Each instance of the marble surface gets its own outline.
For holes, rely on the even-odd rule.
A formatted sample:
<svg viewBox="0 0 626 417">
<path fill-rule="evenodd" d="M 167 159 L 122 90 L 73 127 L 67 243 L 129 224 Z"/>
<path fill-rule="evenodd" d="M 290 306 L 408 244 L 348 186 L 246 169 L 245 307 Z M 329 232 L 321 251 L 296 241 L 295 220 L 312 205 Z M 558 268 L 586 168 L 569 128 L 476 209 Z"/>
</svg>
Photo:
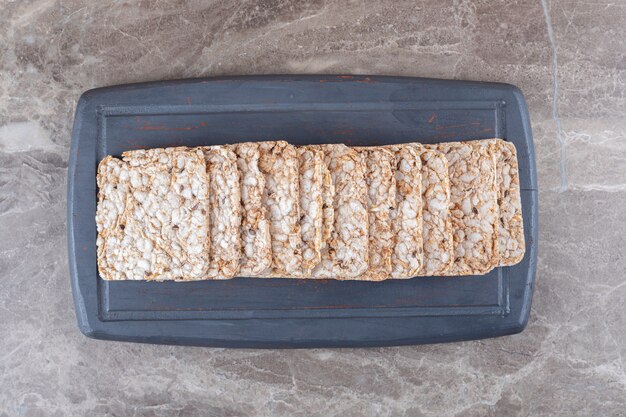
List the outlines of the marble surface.
<svg viewBox="0 0 626 417">
<path fill-rule="evenodd" d="M 626 412 L 626 209 L 626 3 L 619 1 L 540 0 L 536 1 L 358 1 L 318 0 L 93 2 L 38 0 L 0 0 L 0 416 L 316 416 L 502 416 L 506 415 L 623 416 Z M 530 324 L 522 334 L 497 339 L 442 345 L 372 349 L 266 350 L 232 350 L 142 345 L 89 340 L 80 334 L 76 325 L 68 276 L 65 215 L 65 186 L 69 141 L 74 109 L 80 93 L 88 88 L 138 81 L 219 75 L 263 73 L 352 73 L 418 76 L 510 82 L 524 91 L 530 110 L 537 153 L 540 194 L 539 268 Z"/>
</svg>

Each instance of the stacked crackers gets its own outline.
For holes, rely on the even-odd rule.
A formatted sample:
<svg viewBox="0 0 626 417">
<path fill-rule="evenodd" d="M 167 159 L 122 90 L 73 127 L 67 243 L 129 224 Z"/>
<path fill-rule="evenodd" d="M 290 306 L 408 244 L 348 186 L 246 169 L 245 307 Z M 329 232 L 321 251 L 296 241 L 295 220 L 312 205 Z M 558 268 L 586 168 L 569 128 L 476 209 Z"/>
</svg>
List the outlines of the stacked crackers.
<svg viewBox="0 0 626 417">
<path fill-rule="evenodd" d="M 484 274 L 496 267 L 516 264 L 523 258 L 525 248 L 517 157 L 514 145 L 499 139 L 425 145 L 414 143 L 375 147 L 348 147 L 342 144 L 294 146 L 282 141 L 190 148 L 149 149 L 125 152 L 121 159 L 106 157 L 98 166 L 97 257 L 100 276 L 107 280 L 172 280 L 183 281 L 232 278 L 236 276 L 358 280 L 376 281 L 438 275 L 458 276 Z"/>
</svg>

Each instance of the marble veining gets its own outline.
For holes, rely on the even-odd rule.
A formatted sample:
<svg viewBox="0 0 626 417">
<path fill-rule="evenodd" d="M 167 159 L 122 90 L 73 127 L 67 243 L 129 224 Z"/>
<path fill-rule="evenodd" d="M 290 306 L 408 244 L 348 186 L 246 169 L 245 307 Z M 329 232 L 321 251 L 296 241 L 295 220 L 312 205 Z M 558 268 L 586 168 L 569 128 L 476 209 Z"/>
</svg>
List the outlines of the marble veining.
<svg viewBox="0 0 626 417">
<path fill-rule="evenodd" d="M 626 45 L 625 2 L 561 0 L 513 1 L 360 1 L 314 0 L 89 2 L 82 0 L 0 0 L 0 416 L 366 416 L 623 416 L 626 405 L 626 238 Z M 237 350 L 141 345 L 89 340 L 76 327 L 68 275 L 65 215 L 67 161 L 73 114 L 80 92 L 90 88 L 129 82 L 206 76 L 269 73 L 339 73 L 400 75 L 507 82 L 521 87 L 528 101 L 537 155 L 540 205 L 539 265 L 530 324 L 522 334 L 497 339 L 441 345 L 371 349 Z"/>
</svg>

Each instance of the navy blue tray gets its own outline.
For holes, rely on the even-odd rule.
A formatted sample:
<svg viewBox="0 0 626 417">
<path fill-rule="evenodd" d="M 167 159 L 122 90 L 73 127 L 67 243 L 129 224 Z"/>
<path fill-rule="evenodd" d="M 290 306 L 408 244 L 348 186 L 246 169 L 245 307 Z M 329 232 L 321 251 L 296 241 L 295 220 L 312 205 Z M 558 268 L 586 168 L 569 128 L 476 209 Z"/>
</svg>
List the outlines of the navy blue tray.
<svg viewBox="0 0 626 417">
<path fill-rule="evenodd" d="M 85 92 L 77 103 L 68 172 L 68 232 L 71 281 L 79 327 L 86 336 L 100 339 L 169 344 L 236 347 L 331 347 L 400 345 L 469 340 L 522 332 L 528 320 L 535 276 L 537 252 L 537 188 L 534 150 L 528 114 L 522 93 L 515 87 L 503 84 L 376 76 L 253 76 L 170 81 L 100 88 Z M 133 282 L 109 282 L 99 279 L 96 262 L 96 170 L 98 162 L 108 154 L 119 156 L 126 149 L 207 145 L 252 141 L 284 139 L 294 144 L 341 143 L 352 145 L 375 145 L 416 141 L 428 143 L 486 138 L 499 137 L 515 143 L 519 158 L 527 255 L 514 267 L 498 268 L 484 276 L 415 278 L 374 283 L 349 281 L 236 278 L 232 280 L 181 283 Z"/>
</svg>

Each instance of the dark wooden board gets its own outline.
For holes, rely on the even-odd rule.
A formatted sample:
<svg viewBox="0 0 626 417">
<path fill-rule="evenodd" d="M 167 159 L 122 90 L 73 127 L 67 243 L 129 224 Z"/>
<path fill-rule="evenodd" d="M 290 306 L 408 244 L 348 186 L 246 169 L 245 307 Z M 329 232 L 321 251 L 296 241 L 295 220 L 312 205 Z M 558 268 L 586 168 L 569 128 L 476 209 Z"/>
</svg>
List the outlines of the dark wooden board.
<svg viewBox="0 0 626 417">
<path fill-rule="evenodd" d="M 277 347 L 376 346 L 444 342 L 499 336 L 523 331 L 528 319 L 535 276 L 537 252 L 537 186 L 533 144 L 527 109 L 521 91 L 510 85 L 489 83 L 378 76 L 253 76 L 156 82 L 102 88 L 84 92 L 77 105 L 68 172 L 68 231 L 70 271 L 78 324 L 84 334 L 94 338 L 139 342 L 230 347 Z M 231 280 L 181 283 L 133 282 L 109 282 L 99 279 L 96 262 L 96 170 L 98 162 L 108 154 L 117 156 L 129 149 L 186 145 L 190 146 L 284 139 L 294 144 L 343 143 L 351 145 L 375 145 L 416 141 L 427 143 L 500 137 L 514 143 L 518 151 L 527 255 L 514 267 L 498 268 L 485 276 L 416 278 L 375 283 L 350 281 L 235 278 Z"/>
</svg>

